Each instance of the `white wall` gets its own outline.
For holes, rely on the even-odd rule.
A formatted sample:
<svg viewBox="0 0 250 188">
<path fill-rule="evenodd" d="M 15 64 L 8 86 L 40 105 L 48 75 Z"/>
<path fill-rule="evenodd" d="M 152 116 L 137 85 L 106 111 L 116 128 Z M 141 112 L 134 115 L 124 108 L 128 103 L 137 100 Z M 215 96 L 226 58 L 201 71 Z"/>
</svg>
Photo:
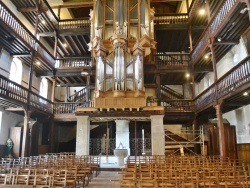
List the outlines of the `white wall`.
<svg viewBox="0 0 250 188">
<path fill-rule="evenodd" d="M 250 111 L 250 105 L 246 106 L 244 106 L 236 110 L 223 114 L 223 118 L 227 119 L 230 123 L 231 125 L 235 125 L 236 127 L 237 143 L 250 143 L 250 115 L 249 117 Z M 247 52 L 244 44 L 242 39 L 241 39 L 238 44 L 233 47 L 217 64 L 217 70 L 218 78 L 222 77 L 222 76 L 237 64 L 242 61 L 246 56 L 247 58 Z M 209 78 L 213 84 L 214 80 L 213 73 L 208 73 L 201 81 L 201 82 L 196 84 L 197 88 L 196 89 L 196 94 L 202 93 L 201 92 L 205 89 L 207 89 L 203 86 L 206 85 L 208 81 Z"/>
<path fill-rule="evenodd" d="M 3 49 L 0 57 L 0 65 L 1 69 L 0 70 L 0 74 L 8 78 L 9 77 L 9 73 L 12 60 L 12 58 L 9 54 L 8 52 Z"/>
<path fill-rule="evenodd" d="M 0 135 L 0 145 L 3 144 L 5 144 L 7 139 L 8 139 L 9 135 L 9 131 L 10 127 L 15 127 L 18 123 L 23 121 L 23 116 L 19 115 L 16 114 L 8 111 L 3 110 L 5 109 L 0 108 L 0 111 L 2 111 L 2 116 L 0 133 L 1 137 Z"/>
<path fill-rule="evenodd" d="M 231 125 L 235 125 L 236 127 L 237 144 L 238 143 L 250 143 L 250 116 L 249 118 L 250 110 L 250 105 L 246 105 L 248 106 L 244 106 L 236 110 L 223 114 L 223 118 L 227 119 L 230 123 Z"/>
<path fill-rule="evenodd" d="M 239 44 L 235 45 L 217 64 L 217 66 L 216 64 L 218 80 L 221 77 L 232 68 L 237 64 L 247 57 L 247 52 L 242 39 L 240 39 Z M 208 80 L 210 79 L 212 85 L 213 82 L 214 84 L 214 77 L 213 72 L 209 72 L 199 83 L 196 83 L 196 87 L 198 87 L 197 94 L 196 96 L 206 89 L 204 86 L 207 85 Z"/>
</svg>

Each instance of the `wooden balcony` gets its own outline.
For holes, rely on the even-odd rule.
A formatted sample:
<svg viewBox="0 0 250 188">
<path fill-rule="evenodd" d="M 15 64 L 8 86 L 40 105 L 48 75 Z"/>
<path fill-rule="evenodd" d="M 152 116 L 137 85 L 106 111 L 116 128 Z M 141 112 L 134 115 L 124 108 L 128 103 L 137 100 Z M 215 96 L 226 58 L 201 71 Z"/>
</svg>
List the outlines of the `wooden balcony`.
<svg viewBox="0 0 250 188">
<path fill-rule="evenodd" d="M 219 100 L 224 102 L 223 109 L 223 113 L 238 108 L 238 107 L 246 105 L 250 103 L 250 99 L 248 95 L 243 95 L 244 92 L 250 93 L 250 56 L 249 56 L 243 60 L 224 75 L 215 83 L 205 90 L 199 95 L 195 98 L 195 111 L 198 113 L 208 109 L 209 108 L 213 108 L 213 103 Z"/>
<path fill-rule="evenodd" d="M 201 66 L 212 67 L 212 61 L 204 59 L 204 55 L 210 53 L 209 45 L 212 44 L 214 48 L 216 61 L 219 62 L 220 59 L 230 50 L 233 45 L 237 44 L 241 36 L 250 25 L 249 20 L 249 16 L 247 13 L 247 11 L 243 13 L 242 10 L 247 7 L 246 2 L 239 0 L 224 0 L 224 1 L 217 12 L 212 18 L 210 22 L 199 39 L 191 54 L 192 62 L 195 67 L 203 67 Z M 216 41 L 219 37 L 222 41 Z M 214 38 L 214 41 L 209 40 Z"/>
<path fill-rule="evenodd" d="M 29 64 L 31 64 L 31 58 L 30 56 L 32 51 L 34 50 L 37 60 L 38 60 L 43 64 L 40 66 L 35 66 L 35 68 L 38 72 L 42 70 L 45 71 L 52 71 L 54 68 L 55 60 L 54 58 L 49 51 L 45 48 L 41 42 L 39 42 L 36 38 L 18 18 L 9 10 L 7 6 L 5 6 L 3 2 L 0 2 L 0 18 L 1 32 L 6 33 L 6 35 L 0 38 L 2 42 L 1 43 L 3 46 L 9 53 L 14 55 L 18 57 L 25 58 L 23 61 Z M 9 45 L 12 44 L 11 46 Z"/>
<path fill-rule="evenodd" d="M 28 104 L 28 101 L 31 108 L 31 110 L 39 111 L 46 114 L 52 114 L 53 112 L 53 104 L 50 100 L 46 99 L 22 86 L 16 83 L 11 81 L 7 78 L 1 75 L 0 76 L 0 96 L 1 100 L 0 101 L 0 105 L 6 108 L 7 107 L 12 107 L 16 108 L 18 107 L 23 108 L 27 108 Z M 30 100 L 29 102 L 28 100 L 28 95 L 30 95 Z"/>
</svg>

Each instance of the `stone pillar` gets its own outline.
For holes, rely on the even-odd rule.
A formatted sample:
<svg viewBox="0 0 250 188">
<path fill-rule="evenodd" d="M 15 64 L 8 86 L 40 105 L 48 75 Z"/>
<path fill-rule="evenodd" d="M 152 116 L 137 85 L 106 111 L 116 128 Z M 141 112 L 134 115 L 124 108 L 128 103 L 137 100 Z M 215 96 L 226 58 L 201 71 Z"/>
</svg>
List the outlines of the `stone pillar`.
<svg viewBox="0 0 250 188">
<path fill-rule="evenodd" d="M 25 109 L 24 110 L 24 115 L 25 113 L 24 119 L 23 134 L 22 142 L 22 146 L 21 157 L 27 157 L 28 155 L 29 145 L 28 145 L 29 129 L 29 124 L 31 111 L 29 111 Z"/>
<path fill-rule="evenodd" d="M 218 120 L 217 125 L 219 138 L 219 142 L 220 156 L 226 156 L 225 140 L 224 127 L 222 114 L 221 109 L 221 104 L 217 104 L 213 106 L 216 110 L 216 115 Z"/>
<path fill-rule="evenodd" d="M 129 121 L 127 120 L 115 120 L 116 124 L 116 148 L 118 148 L 120 143 L 122 143 L 123 147 L 126 149 L 128 149 L 128 155 L 130 155 L 129 138 Z"/>
<path fill-rule="evenodd" d="M 151 141 L 152 155 L 165 155 L 165 136 L 163 122 L 163 115 L 152 115 L 150 116 L 151 120 Z"/>
<path fill-rule="evenodd" d="M 76 155 L 89 155 L 89 151 L 90 127 L 90 123 L 89 116 L 76 116 L 77 120 L 77 124 L 76 141 Z"/>
</svg>

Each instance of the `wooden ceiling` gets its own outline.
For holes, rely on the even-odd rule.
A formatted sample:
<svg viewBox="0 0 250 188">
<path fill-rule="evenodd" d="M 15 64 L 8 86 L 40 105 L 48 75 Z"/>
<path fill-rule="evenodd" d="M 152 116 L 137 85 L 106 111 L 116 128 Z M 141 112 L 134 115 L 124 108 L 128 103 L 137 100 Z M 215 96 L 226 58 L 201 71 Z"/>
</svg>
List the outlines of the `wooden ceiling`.
<svg viewBox="0 0 250 188">
<path fill-rule="evenodd" d="M 202 16 L 198 16 L 198 9 L 204 5 L 204 1 L 194 0 L 188 2 L 192 2 L 189 10 L 191 21 L 188 23 L 163 25 L 155 24 L 155 39 L 157 43 L 157 52 L 190 52 L 190 40 L 188 34 L 190 29 L 192 36 L 192 49 L 199 43 L 202 34 L 205 30 L 208 22 L 208 15 Z M 59 20 L 59 17 L 63 17 L 63 12 L 68 11 L 72 19 L 84 18 L 89 19 L 89 13 L 93 6 L 93 0 L 63 0 L 63 2 L 57 4 L 53 1 L 47 1 L 41 10 L 42 14 L 38 16 L 41 21 L 44 20 L 46 24 L 40 23 L 38 26 L 38 32 L 41 42 L 46 41 L 50 49 L 50 53 L 53 54 L 55 42 L 55 30 L 59 30 L 52 25 Z M 86 28 L 78 32 L 67 32 L 59 33 L 58 40 L 57 57 L 53 58 L 78 57 L 90 56 L 87 45 L 90 41 L 90 29 Z M 215 45 L 215 52 L 217 57 L 217 61 L 223 57 L 225 53 L 231 49 L 232 45 L 238 42 L 243 30 L 249 26 L 248 15 L 236 13 L 225 26 L 225 28 L 215 37 L 223 36 L 225 42 Z M 45 76 L 49 79 L 56 78 L 56 85 L 67 85 L 69 86 L 80 85 L 84 86 L 86 82 L 86 77 L 80 74 L 82 69 L 73 70 L 66 74 L 65 70 L 55 69 L 43 64 L 43 59 L 37 58 L 37 61 L 41 61 L 43 66 L 35 66 L 35 70 L 38 76 Z M 0 34 L 1 44 L 11 55 L 15 55 L 21 59 L 25 64 L 30 65 L 31 60 L 29 49 L 16 37 L 10 34 L 10 32 L 4 28 L 0 28 Z M 186 0 L 151 0 L 151 6 L 155 11 L 155 16 L 160 15 L 174 14 L 179 13 L 181 5 L 186 3 Z M 22 13 L 32 25 L 36 25 L 36 0 L 29 0 L 25 1 L 15 0 L 11 2 L 16 6 L 18 11 Z M 212 64 L 211 60 L 205 60 L 201 57 L 195 64 L 194 68 L 200 71 L 195 73 L 195 81 L 200 81 L 208 71 L 204 71 L 200 70 L 212 70 Z M 161 83 L 182 83 L 187 81 L 183 77 L 184 72 L 171 72 L 161 73 Z M 149 73 L 145 75 L 145 84 L 150 84 L 155 83 L 155 77 L 157 73 L 157 67 L 149 65 L 149 67 L 145 66 L 145 73 L 150 69 Z M 213 0 L 207 0 L 211 11 L 211 18 L 218 11 L 223 1 Z M 94 66 L 92 70 L 88 70 L 91 76 L 91 83 L 94 84 Z M 243 8 L 243 4 L 234 12 L 238 12 Z M 241 21 L 243 23 L 235 25 L 233 23 Z M 209 52 L 208 48 L 205 53 Z M 8 45 L 10 43 L 15 45 Z"/>
</svg>

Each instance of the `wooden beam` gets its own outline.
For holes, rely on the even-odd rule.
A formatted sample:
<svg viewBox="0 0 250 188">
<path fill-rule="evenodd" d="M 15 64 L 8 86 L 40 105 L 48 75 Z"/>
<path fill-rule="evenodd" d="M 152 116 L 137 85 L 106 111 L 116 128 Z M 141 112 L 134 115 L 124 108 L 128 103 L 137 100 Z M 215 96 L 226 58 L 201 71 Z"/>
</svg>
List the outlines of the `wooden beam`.
<svg viewBox="0 0 250 188">
<path fill-rule="evenodd" d="M 25 110 L 21 107 L 15 107 L 17 108 L 13 107 L 10 107 L 5 109 L 7 111 L 23 111 Z"/>
<path fill-rule="evenodd" d="M 20 7 L 22 8 L 18 8 L 16 9 L 20 12 L 32 12 L 37 10 L 36 7 Z"/>
<path fill-rule="evenodd" d="M 55 37 L 56 33 L 55 35 L 55 32 L 43 32 L 39 33 L 39 36 L 42 37 Z"/>
<path fill-rule="evenodd" d="M 67 29 L 60 29 L 58 33 L 60 36 L 72 36 L 72 32 L 74 36 L 75 35 L 89 35 L 90 33 L 90 27 L 85 27 L 87 28 L 83 28 Z"/>
<path fill-rule="evenodd" d="M 156 31 L 159 30 L 188 30 L 188 23 L 184 23 L 182 24 L 158 24 L 154 26 L 156 27 L 154 27 Z"/>
<path fill-rule="evenodd" d="M 21 53 L 19 54 L 11 54 L 13 58 L 14 57 L 30 57 L 32 55 L 29 53 Z"/>
<path fill-rule="evenodd" d="M 239 43 L 239 41 L 222 41 L 220 42 L 215 42 L 212 44 L 217 45 L 235 45 Z"/>
<path fill-rule="evenodd" d="M 93 7 L 93 3 L 87 3 L 89 4 L 83 3 L 78 3 L 80 4 L 72 3 L 65 3 L 61 5 L 59 5 L 51 6 L 52 9 L 67 8 L 80 8 L 89 7 Z"/>
<path fill-rule="evenodd" d="M 226 102 L 222 104 L 224 105 L 222 106 L 227 106 L 231 107 L 229 106 L 234 107 L 239 107 L 244 106 L 247 104 L 244 102 L 245 103 L 241 102 Z"/>
</svg>

